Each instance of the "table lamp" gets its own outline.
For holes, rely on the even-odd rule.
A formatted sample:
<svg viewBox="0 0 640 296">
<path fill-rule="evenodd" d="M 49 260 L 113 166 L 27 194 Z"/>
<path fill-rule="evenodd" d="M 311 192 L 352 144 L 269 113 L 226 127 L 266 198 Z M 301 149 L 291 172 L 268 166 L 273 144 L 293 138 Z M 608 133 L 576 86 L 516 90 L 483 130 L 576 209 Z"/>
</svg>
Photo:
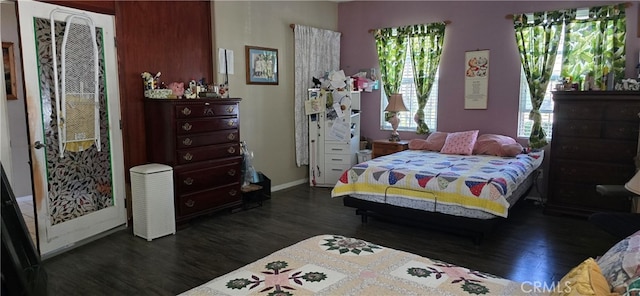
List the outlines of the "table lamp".
<svg viewBox="0 0 640 296">
<path fill-rule="evenodd" d="M 392 116 L 388 121 L 391 125 L 393 129 L 391 136 L 388 140 L 392 142 L 396 142 L 400 141 L 399 132 L 398 134 L 397 130 L 400 120 L 397 115 L 398 112 L 405 111 L 409 111 L 404 104 L 403 99 L 401 94 L 396 93 L 391 95 L 389 99 L 389 103 L 385 109 L 386 112 L 391 112 Z"/>
<path fill-rule="evenodd" d="M 640 171 L 639 171 L 626 183 L 624 187 L 631 192 L 637 195 L 640 195 Z"/>
</svg>

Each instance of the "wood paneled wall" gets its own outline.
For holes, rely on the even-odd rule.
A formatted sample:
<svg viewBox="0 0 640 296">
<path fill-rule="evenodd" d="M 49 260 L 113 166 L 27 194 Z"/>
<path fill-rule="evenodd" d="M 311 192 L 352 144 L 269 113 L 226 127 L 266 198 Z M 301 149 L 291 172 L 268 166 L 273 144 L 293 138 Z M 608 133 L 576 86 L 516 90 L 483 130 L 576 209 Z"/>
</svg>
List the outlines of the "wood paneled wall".
<svg viewBox="0 0 640 296">
<path fill-rule="evenodd" d="M 48 0 L 43 2 L 49 3 L 58 5 L 63 6 L 71 7 L 88 11 L 106 14 L 115 15 L 115 1 L 109 1 L 105 0 L 97 1 L 86 1 L 64 0 Z"/>
<path fill-rule="evenodd" d="M 147 163 L 144 119 L 143 88 L 141 73 L 147 71 L 153 73 L 162 72 L 160 79 L 168 84 L 174 81 L 186 82 L 192 79 L 198 80 L 202 78 L 209 82 L 213 79 L 211 20 L 210 1 L 116 1 L 116 30 L 119 64 L 125 157 L 125 168 L 128 173 L 130 167 Z"/>
<path fill-rule="evenodd" d="M 167 84 L 174 81 L 187 82 L 192 79 L 199 80 L 203 78 L 210 83 L 213 79 L 212 35 L 211 28 L 211 9 L 209 1 L 67 1 L 50 0 L 44 2 L 101 13 L 116 15 L 116 36 L 120 93 L 125 159 L 125 174 L 128 182 L 130 167 L 147 163 L 144 119 L 143 86 L 140 74 L 145 71 L 153 73 L 162 72 L 160 79 Z"/>
</svg>

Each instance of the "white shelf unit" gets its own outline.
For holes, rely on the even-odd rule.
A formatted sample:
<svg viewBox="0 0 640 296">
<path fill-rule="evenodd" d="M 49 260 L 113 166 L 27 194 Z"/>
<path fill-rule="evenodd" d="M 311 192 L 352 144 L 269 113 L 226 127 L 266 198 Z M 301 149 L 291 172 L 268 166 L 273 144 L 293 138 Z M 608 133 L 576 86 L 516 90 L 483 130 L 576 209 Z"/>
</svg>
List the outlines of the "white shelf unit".
<svg viewBox="0 0 640 296">
<path fill-rule="evenodd" d="M 360 143 L 360 92 L 351 91 L 333 92 L 316 89 L 309 89 L 308 99 L 316 99 L 327 108 L 319 113 L 309 115 L 309 149 L 310 161 L 309 170 L 310 186 L 327 187 L 333 187 L 344 171 L 348 169 L 357 163 L 357 155 Z M 337 115 L 331 103 L 334 99 L 341 107 L 342 116 Z"/>
</svg>

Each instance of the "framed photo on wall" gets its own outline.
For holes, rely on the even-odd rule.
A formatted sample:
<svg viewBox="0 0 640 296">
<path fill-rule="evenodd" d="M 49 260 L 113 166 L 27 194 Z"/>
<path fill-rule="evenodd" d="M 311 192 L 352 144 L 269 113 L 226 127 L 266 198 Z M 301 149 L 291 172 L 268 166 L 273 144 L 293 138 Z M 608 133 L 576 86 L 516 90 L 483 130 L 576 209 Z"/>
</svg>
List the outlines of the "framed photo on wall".
<svg viewBox="0 0 640 296">
<path fill-rule="evenodd" d="M 246 70 L 246 83 L 249 84 L 278 85 L 279 82 L 278 77 L 278 49 L 249 46 L 245 46 Z"/>
<path fill-rule="evenodd" d="M 15 67 L 14 52 L 13 43 L 9 42 L 2 42 L 3 63 L 4 67 L 4 76 L 5 80 L 6 96 L 8 100 L 16 100 L 17 98 L 16 80 Z"/>
</svg>

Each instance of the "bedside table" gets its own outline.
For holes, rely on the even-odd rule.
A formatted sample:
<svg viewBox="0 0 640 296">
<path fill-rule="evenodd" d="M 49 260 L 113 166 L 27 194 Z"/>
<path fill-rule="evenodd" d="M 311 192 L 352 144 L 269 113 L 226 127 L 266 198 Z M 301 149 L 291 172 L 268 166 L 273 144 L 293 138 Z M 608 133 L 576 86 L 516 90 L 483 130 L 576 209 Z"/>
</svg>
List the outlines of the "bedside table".
<svg viewBox="0 0 640 296">
<path fill-rule="evenodd" d="M 397 142 L 392 142 L 388 140 L 384 139 L 385 140 L 376 140 L 373 142 L 372 157 L 373 158 L 405 150 L 407 150 L 409 141 L 402 140 Z"/>
</svg>

